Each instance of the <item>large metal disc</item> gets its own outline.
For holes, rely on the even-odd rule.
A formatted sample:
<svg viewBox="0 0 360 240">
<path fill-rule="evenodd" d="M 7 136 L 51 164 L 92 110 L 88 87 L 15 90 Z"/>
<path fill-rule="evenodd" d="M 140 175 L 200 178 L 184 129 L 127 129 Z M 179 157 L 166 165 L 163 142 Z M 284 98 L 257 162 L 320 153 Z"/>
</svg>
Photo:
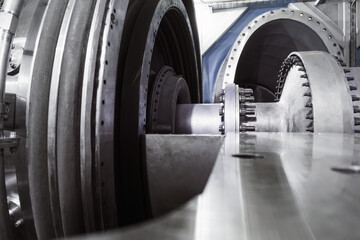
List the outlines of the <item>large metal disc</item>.
<svg viewBox="0 0 360 240">
<path fill-rule="evenodd" d="M 356 105 L 354 106 L 353 101 L 359 101 L 357 88 L 354 83 L 349 83 L 355 80 L 346 76 L 342 67 L 336 59 L 328 53 L 317 51 L 311 51 L 307 52 L 292 52 L 282 65 L 279 75 L 276 94 L 278 103 L 256 103 L 256 115 L 258 120 L 255 124 L 257 131 L 272 132 L 306 132 L 304 131 L 319 133 L 353 133 L 356 125 L 360 124 L 358 120 L 354 115 L 357 111 Z"/>
<path fill-rule="evenodd" d="M 53 57 L 56 49 L 56 42 L 60 29 L 63 16 L 67 3 L 62 1 L 51 1 L 47 7 L 46 15 L 44 16 L 42 28 L 37 46 L 36 55 L 32 63 L 32 68 L 29 74 L 31 76 L 30 95 L 28 100 L 27 119 L 27 151 L 29 182 L 31 203 L 37 237 L 41 239 L 45 239 L 54 238 L 56 235 L 51 212 L 51 203 L 48 178 L 47 133 L 47 123 L 49 95 L 53 61 Z M 29 40 L 26 47 L 31 47 L 31 43 Z"/>
<path fill-rule="evenodd" d="M 118 107 L 120 113 L 119 118 L 118 145 L 120 150 L 116 152 L 118 164 L 116 171 L 117 176 L 118 206 L 120 224 L 128 224 L 149 218 L 146 199 L 146 184 L 145 177 L 142 173 L 141 146 L 141 136 L 146 133 L 146 117 L 148 97 L 148 93 L 154 80 L 152 77 L 165 65 L 172 67 L 178 75 L 184 76 L 189 87 L 192 102 L 200 102 L 200 74 L 198 70 L 198 63 L 199 57 L 197 53 L 190 21 L 185 7 L 181 0 L 148 0 L 143 6 L 135 22 L 128 48 L 120 101 Z"/>
<path fill-rule="evenodd" d="M 29 185 L 29 196 L 20 193 L 21 203 L 26 213 L 24 217 L 30 239 L 37 238 L 46 239 L 117 227 L 117 219 L 115 195 L 113 145 L 115 100 L 118 60 L 124 21 L 129 0 L 99 1 L 68 0 L 70 1 L 51 1 L 47 6 L 46 1 L 40 1 L 35 13 L 39 13 L 33 20 L 25 46 L 25 51 L 19 81 L 18 91 L 20 96 L 30 95 L 26 106 L 27 146 L 26 155 L 20 154 L 21 166 L 18 170 L 20 176 L 28 171 Z M 23 176 L 19 184 L 25 193 L 27 176 Z M 36 234 L 31 231 L 31 219 L 33 215 Z M 21 109 L 16 117 L 22 118 L 26 109 Z"/>
<path fill-rule="evenodd" d="M 262 102 L 272 102 L 275 96 L 277 75 L 283 60 L 293 51 L 315 51 L 315 50 L 328 52 L 332 55 L 342 58 L 342 51 L 337 41 L 334 36 L 325 26 L 321 21 L 306 13 L 298 10 L 282 9 L 267 12 L 257 17 L 241 32 L 228 54 L 218 75 L 214 92 L 215 101 L 219 95 L 222 87 L 223 89 L 225 83 L 235 83 L 241 86 L 253 88 L 254 92 L 255 101 Z"/>
</svg>

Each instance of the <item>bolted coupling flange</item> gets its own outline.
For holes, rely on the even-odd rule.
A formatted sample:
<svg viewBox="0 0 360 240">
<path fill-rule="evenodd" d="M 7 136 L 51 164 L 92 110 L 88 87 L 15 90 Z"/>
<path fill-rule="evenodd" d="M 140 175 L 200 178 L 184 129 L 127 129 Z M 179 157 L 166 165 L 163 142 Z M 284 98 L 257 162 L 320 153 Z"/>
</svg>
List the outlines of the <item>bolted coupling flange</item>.
<svg viewBox="0 0 360 240">
<path fill-rule="evenodd" d="M 254 101 L 253 93 L 253 89 L 244 88 L 240 88 L 234 84 L 227 84 L 221 92 L 219 98 L 223 105 L 219 110 L 219 114 L 222 118 L 222 123 L 219 127 L 220 133 L 224 134 L 227 132 L 238 132 L 255 131 L 255 127 L 246 125 L 246 123 L 256 121 L 255 112 L 255 105 L 250 105 L 250 103 Z"/>
</svg>

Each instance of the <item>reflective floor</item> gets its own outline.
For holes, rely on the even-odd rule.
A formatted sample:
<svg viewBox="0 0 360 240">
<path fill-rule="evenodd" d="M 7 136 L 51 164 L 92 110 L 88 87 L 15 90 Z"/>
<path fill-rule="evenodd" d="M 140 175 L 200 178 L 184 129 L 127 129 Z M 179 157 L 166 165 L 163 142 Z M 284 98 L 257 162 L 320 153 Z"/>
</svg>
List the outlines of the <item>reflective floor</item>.
<svg viewBox="0 0 360 240">
<path fill-rule="evenodd" d="M 255 133 L 251 134 L 230 134 L 226 136 L 206 186 L 204 192 L 187 203 L 183 207 L 153 221 L 125 229 L 100 235 L 87 236 L 86 239 L 149 239 L 360 239 L 360 135 L 326 134 Z M 205 152 L 207 149 L 197 149 Z"/>
</svg>

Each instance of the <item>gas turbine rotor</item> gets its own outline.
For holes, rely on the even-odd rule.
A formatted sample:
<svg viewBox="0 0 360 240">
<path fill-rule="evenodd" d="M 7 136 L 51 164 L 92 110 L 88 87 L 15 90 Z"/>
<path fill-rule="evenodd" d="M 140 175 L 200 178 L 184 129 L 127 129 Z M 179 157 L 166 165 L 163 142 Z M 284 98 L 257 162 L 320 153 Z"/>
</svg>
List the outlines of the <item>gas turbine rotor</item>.
<svg viewBox="0 0 360 240">
<path fill-rule="evenodd" d="M 229 51 L 219 71 L 214 88 L 213 98 L 214 102 L 218 102 L 221 90 L 228 83 L 234 83 L 242 87 L 254 89 L 255 102 L 272 102 L 275 96 L 276 88 L 277 73 L 283 61 L 291 52 L 306 51 L 322 51 L 327 52 L 343 60 L 343 54 L 340 43 L 341 39 L 338 29 L 327 27 L 326 23 L 303 11 L 284 8 L 267 12 L 258 16 L 247 25 L 240 34 Z"/>
<path fill-rule="evenodd" d="M 355 130 L 355 126 L 359 125 L 358 118 L 353 115 L 358 112 L 358 106 L 359 96 L 354 76 L 346 76 L 352 71 L 349 69 L 344 69 L 338 61 L 328 53 L 314 51 L 312 52 L 302 52 L 292 53 L 283 63 L 279 73 L 275 103 L 256 103 L 256 110 L 257 121 L 254 125 L 258 131 L 297 132 L 313 132 L 353 133 Z M 355 73 L 358 69 L 354 67 L 352 75 L 356 75 Z"/>
</svg>

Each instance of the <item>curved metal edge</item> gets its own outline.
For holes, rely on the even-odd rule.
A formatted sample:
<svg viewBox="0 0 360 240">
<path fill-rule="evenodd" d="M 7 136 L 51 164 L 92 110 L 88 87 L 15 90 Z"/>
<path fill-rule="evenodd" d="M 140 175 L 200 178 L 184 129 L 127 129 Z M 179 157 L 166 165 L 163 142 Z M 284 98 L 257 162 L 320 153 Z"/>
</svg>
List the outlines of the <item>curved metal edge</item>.
<svg viewBox="0 0 360 240">
<path fill-rule="evenodd" d="M 296 54 L 290 54 L 284 61 L 279 72 L 277 83 L 278 82 L 275 102 L 279 103 L 269 103 L 269 105 L 277 104 L 279 108 L 273 112 L 275 113 L 269 112 L 273 116 L 277 116 L 276 121 L 282 120 L 276 123 L 279 127 L 279 131 L 286 132 L 313 132 L 313 120 L 314 122 L 311 91 L 310 81 L 309 83 L 306 69 L 303 64 L 302 60 Z"/>
<path fill-rule="evenodd" d="M 97 1 L 93 0 L 89 1 L 85 0 L 76 0 L 70 22 L 70 27 L 67 33 L 62 62 L 61 75 L 59 85 L 56 138 L 57 144 L 56 155 L 57 153 L 57 168 L 59 199 L 63 229 L 65 237 L 81 233 L 85 231 L 85 227 L 82 197 L 80 147 L 80 129 L 81 107 L 81 98 L 83 79 L 83 68 L 86 55 L 86 51 L 93 15 Z"/>
<path fill-rule="evenodd" d="M 310 27 L 313 31 L 318 32 L 320 37 L 328 49 L 331 55 L 338 56 L 343 59 L 342 51 L 338 43 L 333 36 L 321 21 L 309 14 L 299 10 L 294 10 L 283 8 L 284 9 L 273 10 L 262 14 L 249 23 L 239 35 L 229 52 L 228 57 L 224 61 L 220 69 L 225 69 L 222 74 L 223 78 L 218 78 L 222 75 L 218 75 L 216 82 L 221 81 L 222 83 L 222 88 L 224 88 L 226 83 L 230 83 L 234 82 L 237 66 L 239 60 L 241 56 L 242 51 L 246 44 L 248 39 L 255 33 L 257 29 L 269 22 L 282 19 L 298 21 Z M 220 89 L 214 89 L 214 96 L 218 96 Z M 221 84 L 216 84 L 219 86 Z"/>
<path fill-rule="evenodd" d="M 37 238 L 35 227 L 32 204 L 32 199 L 30 196 L 30 188 L 29 183 L 30 179 L 28 163 L 28 159 L 26 153 L 27 140 L 26 138 L 28 129 L 27 128 L 28 115 L 30 92 L 29 90 L 31 86 L 31 79 L 34 69 L 34 65 L 38 49 L 38 44 L 40 40 L 40 35 L 44 25 L 44 21 L 49 5 L 49 0 L 39 0 L 36 4 L 32 19 L 26 38 L 26 42 L 24 48 L 24 54 L 22 58 L 22 67 L 21 67 L 18 79 L 17 89 L 16 126 L 17 134 L 21 136 L 20 146 L 18 150 L 16 168 L 16 175 L 17 179 L 22 212 L 26 230 L 26 234 L 29 239 L 33 239 Z M 23 11 L 27 11 L 26 7 Z"/>
<path fill-rule="evenodd" d="M 189 17 L 191 26 L 192 26 L 192 33 L 196 50 L 197 61 L 197 65 L 198 69 L 201 69 L 202 63 L 202 58 L 200 52 L 200 46 L 199 33 L 197 25 L 197 21 L 196 21 L 194 1 L 192 0 L 182 0 L 183 3 L 187 11 L 187 13 Z M 199 91 L 199 96 L 198 102 L 201 103 L 203 99 L 202 84 L 202 72 L 198 70 L 197 76 L 198 75 L 199 87 L 198 85 Z"/>
<path fill-rule="evenodd" d="M 57 170 L 56 145 L 57 112 L 58 102 L 59 81 L 60 81 L 63 53 L 65 46 L 66 38 L 66 34 L 70 26 L 70 21 L 72 13 L 74 8 L 75 0 L 69 0 L 63 19 L 61 27 L 54 57 L 54 63 L 52 71 L 49 99 L 48 122 L 48 132 L 47 136 L 48 140 L 48 144 L 47 148 L 48 154 L 49 188 L 50 194 L 50 199 L 52 214 L 53 223 L 55 231 L 57 237 L 63 237 L 64 234 L 62 226 L 58 187 Z"/>
<path fill-rule="evenodd" d="M 114 152 L 116 147 L 114 145 L 114 130 L 117 123 L 114 121 L 115 111 L 115 107 L 116 85 L 119 84 L 117 79 L 118 69 L 118 56 L 120 49 L 123 30 L 126 13 L 129 2 L 128 0 L 112 0 L 107 7 L 107 11 L 104 22 L 101 22 L 104 28 L 102 34 L 102 38 L 100 43 L 99 64 L 97 65 L 96 76 L 97 85 L 96 94 L 96 98 L 95 121 L 94 120 L 95 128 L 95 140 L 94 165 L 97 173 L 95 183 L 94 183 L 99 190 L 96 203 L 99 210 L 101 208 L 101 228 L 106 229 L 113 228 L 118 226 L 117 215 L 117 210 L 115 192 Z"/>
<path fill-rule="evenodd" d="M 232 132 L 239 132 L 240 123 L 239 114 L 239 93 L 238 86 L 232 83 L 230 83 L 225 86 L 225 98 L 224 109 L 225 111 L 224 115 L 225 133 Z"/>
<path fill-rule="evenodd" d="M 83 82 L 81 100 L 80 132 L 80 164 L 81 186 L 84 218 L 85 228 L 88 233 L 97 230 L 96 225 L 94 203 L 93 168 L 93 151 L 92 138 L 93 134 L 92 125 L 92 117 L 93 97 L 95 77 L 94 78 L 99 45 L 102 28 L 102 23 L 106 6 L 109 1 L 97 1 L 94 12 L 94 16 L 92 20 L 89 36 L 89 40 L 87 44 L 86 57 L 85 57 Z"/>
<path fill-rule="evenodd" d="M 314 132 L 321 133 L 329 132 L 336 133 L 354 133 L 354 119 L 353 106 L 350 91 L 347 86 L 346 82 L 347 80 L 343 71 L 343 70 L 335 59 L 329 53 L 314 51 L 309 52 L 299 52 L 291 53 L 298 56 L 302 61 L 307 73 L 311 88 L 314 120 Z"/>
<path fill-rule="evenodd" d="M 63 18 L 67 5 L 67 1 L 50 1 L 43 20 L 43 25 L 36 48 L 37 50 L 33 64 L 33 70 L 31 74 L 31 84 L 29 88 L 29 98 L 27 110 L 27 152 L 29 171 L 29 179 L 31 203 L 34 216 L 34 220 L 38 238 L 52 238 L 56 236 L 56 231 L 53 224 L 52 207 L 50 195 L 50 185 L 49 178 L 53 179 L 53 172 L 49 171 L 48 164 L 47 143 L 48 129 L 49 93 L 51 86 L 51 77 L 54 63 L 53 59 L 56 51 L 57 41 L 62 23 Z"/>
<path fill-rule="evenodd" d="M 121 158 L 121 162 L 119 167 L 124 174 L 133 173 L 132 179 L 125 183 L 118 184 L 120 189 L 128 196 L 121 196 L 118 193 L 118 200 L 125 202 L 120 206 L 119 215 L 127 215 L 126 220 L 120 224 L 127 224 L 143 220 L 148 216 L 147 207 L 145 203 L 143 190 L 147 187 L 144 182 L 144 177 L 140 173 L 142 168 L 140 148 L 141 137 L 146 131 L 146 109 L 147 103 L 148 81 L 150 73 L 151 58 L 157 32 L 161 23 L 162 19 L 169 10 L 176 9 L 184 18 L 191 37 L 192 44 L 195 48 L 190 21 L 183 3 L 179 0 L 157 0 L 155 1 L 147 1 L 142 9 L 141 18 L 135 23 L 135 27 L 149 28 L 144 31 L 138 31 L 134 30 L 132 35 L 125 69 L 129 69 L 124 74 L 124 81 L 122 87 L 121 106 L 120 119 L 125 119 L 120 124 L 119 128 L 120 140 L 119 158 Z M 195 62 L 193 67 L 197 72 L 198 77 L 198 67 Z M 141 52 L 141 55 L 135 54 L 130 55 L 132 51 L 137 52 Z M 129 201 L 131 195 L 138 200 Z M 190 79 L 193 81 L 199 81 L 199 79 Z M 133 189 L 129 189 L 131 185 Z"/>
<path fill-rule="evenodd" d="M 0 237 L 3 239 L 13 239 L 13 235 L 12 231 L 8 205 L 7 198 L 7 191 L 5 181 L 5 164 L 4 149 L 0 149 Z"/>
</svg>

